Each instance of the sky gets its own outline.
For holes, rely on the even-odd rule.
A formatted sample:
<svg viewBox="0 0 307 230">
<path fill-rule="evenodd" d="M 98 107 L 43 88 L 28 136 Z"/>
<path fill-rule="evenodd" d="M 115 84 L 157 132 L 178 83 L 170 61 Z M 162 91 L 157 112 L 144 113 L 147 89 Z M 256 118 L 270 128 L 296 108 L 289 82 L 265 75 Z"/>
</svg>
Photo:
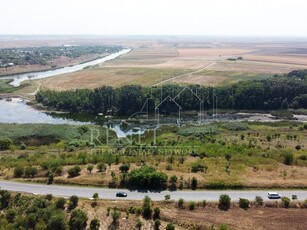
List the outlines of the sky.
<svg viewBox="0 0 307 230">
<path fill-rule="evenodd" d="M 307 36 L 306 24 L 307 20 L 307 0 L 302 0 L 0 0 L 0 34 L 4 35 L 11 34 L 34 35 L 217 35 L 240 36 L 287 36 L 294 37 Z"/>
</svg>

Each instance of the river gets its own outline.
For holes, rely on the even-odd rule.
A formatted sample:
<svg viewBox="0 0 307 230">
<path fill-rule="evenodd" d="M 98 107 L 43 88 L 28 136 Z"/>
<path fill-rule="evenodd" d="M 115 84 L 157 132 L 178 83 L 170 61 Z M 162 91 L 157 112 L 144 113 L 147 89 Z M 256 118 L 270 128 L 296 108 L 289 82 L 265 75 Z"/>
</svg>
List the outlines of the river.
<svg viewBox="0 0 307 230">
<path fill-rule="evenodd" d="M 0 77 L 0 79 L 14 79 L 10 84 L 16 87 L 20 86 L 21 82 L 31 79 L 40 79 L 54 76 L 62 74 L 75 72 L 83 69 L 87 67 L 92 66 L 106 62 L 114 59 L 131 51 L 130 47 L 109 55 L 105 57 L 101 58 L 91 61 L 85 63 L 79 64 L 72 66 L 51 70 L 38 72 L 34 72 L 18 74 Z"/>
</svg>

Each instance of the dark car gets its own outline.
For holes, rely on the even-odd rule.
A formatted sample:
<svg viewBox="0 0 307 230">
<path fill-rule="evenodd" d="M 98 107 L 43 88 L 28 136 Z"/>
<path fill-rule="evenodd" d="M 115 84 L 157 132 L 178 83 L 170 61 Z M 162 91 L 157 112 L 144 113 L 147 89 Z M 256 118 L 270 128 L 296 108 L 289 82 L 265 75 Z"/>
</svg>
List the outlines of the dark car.
<svg viewBox="0 0 307 230">
<path fill-rule="evenodd" d="M 117 192 L 116 195 L 116 197 L 127 197 L 127 193 L 123 192 Z"/>
</svg>

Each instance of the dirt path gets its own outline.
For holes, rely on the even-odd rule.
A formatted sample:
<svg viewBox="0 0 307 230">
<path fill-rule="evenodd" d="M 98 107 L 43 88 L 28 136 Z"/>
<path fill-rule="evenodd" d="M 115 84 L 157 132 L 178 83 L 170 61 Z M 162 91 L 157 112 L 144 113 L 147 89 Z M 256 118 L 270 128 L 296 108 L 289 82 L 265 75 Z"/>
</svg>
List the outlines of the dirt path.
<svg viewBox="0 0 307 230">
<path fill-rule="evenodd" d="M 160 82 L 153 85 L 152 84 L 152 88 L 153 86 L 157 86 L 167 82 L 172 81 L 179 78 L 188 76 L 202 71 L 207 69 L 216 64 L 216 62 L 212 62 L 206 66 L 202 68 L 188 73 L 174 77 L 161 81 Z"/>
</svg>

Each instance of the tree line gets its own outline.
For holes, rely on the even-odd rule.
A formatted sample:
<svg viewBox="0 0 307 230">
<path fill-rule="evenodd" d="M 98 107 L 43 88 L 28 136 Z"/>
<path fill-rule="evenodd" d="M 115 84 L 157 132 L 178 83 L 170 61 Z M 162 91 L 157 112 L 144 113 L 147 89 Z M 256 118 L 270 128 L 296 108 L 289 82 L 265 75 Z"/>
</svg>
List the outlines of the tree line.
<svg viewBox="0 0 307 230">
<path fill-rule="evenodd" d="M 274 110 L 291 108 L 295 109 L 302 108 L 307 108 L 307 82 L 305 78 L 307 74 L 306 70 L 300 71 L 294 71 L 281 76 L 275 75 L 271 78 L 260 80 L 244 81 L 229 85 L 216 87 L 209 87 L 197 85 L 182 86 L 176 85 L 163 85 L 163 87 L 144 87 L 137 85 L 128 85 L 118 88 L 114 88 L 110 86 L 104 86 L 93 90 L 87 89 L 82 89 L 58 92 L 49 90 L 45 91 L 40 91 L 36 96 L 37 101 L 45 106 L 59 110 L 75 113 L 83 113 L 96 114 L 100 113 L 124 116 L 128 116 L 139 111 L 154 113 L 157 107 L 160 114 L 169 114 L 178 111 L 179 108 L 184 111 L 199 110 L 200 108 L 209 109 L 215 106 L 222 109 L 251 110 Z"/>
</svg>

